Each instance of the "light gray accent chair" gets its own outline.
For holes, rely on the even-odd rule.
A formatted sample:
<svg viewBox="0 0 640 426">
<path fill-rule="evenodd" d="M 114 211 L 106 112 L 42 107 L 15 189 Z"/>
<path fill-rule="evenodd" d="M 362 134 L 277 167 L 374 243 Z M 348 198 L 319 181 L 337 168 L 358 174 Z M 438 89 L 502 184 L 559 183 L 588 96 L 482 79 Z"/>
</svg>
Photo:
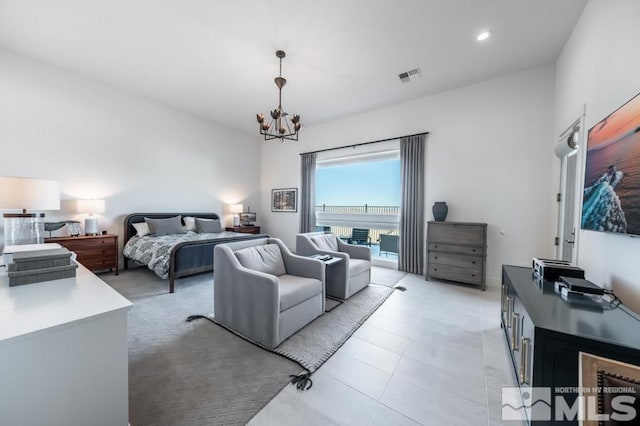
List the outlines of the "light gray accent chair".
<svg viewBox="0 0 640 426">
<path fill-rule="evenodd" d="M 214 249 L 214 315 L 217 322 L 269 348 L 274 348 L 297 331 L 324 313 L 325 307 L 324 277 L 325 267 L 321 261 L 293 254 L 279 239 L 270 238 L 252 240 L 216 245 Z"/>
<path fill-rule="evenodd" d="M 326 276 L 326 294 L 341 299 L 347 299 L 368 285 L 371 277 L 371 249 L 366 246 L 348 244 L 337 238 L 335 234 L 322 232 L 299 233 L 296 238 L 296 253 L 305 256 L 316 254 L 327 254 L 344 260 L 327 267 Z"/>
</svg>

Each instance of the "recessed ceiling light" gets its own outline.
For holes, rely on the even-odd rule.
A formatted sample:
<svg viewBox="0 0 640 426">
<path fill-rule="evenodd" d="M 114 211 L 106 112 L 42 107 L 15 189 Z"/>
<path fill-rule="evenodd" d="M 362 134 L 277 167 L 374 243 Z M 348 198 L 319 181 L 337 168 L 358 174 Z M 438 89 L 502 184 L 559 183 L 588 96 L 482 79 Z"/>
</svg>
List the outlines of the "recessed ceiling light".
<svg viewBox="0 0 640 426">
<path fill-rule="evenodd" d="M 492 34 L 492 31 L 488 30 L 486 31 L 484 31 L 478 34 L 477 39 L 478 41 L 482 41 L 486 40 L 490 38 Z"/>
</svg>

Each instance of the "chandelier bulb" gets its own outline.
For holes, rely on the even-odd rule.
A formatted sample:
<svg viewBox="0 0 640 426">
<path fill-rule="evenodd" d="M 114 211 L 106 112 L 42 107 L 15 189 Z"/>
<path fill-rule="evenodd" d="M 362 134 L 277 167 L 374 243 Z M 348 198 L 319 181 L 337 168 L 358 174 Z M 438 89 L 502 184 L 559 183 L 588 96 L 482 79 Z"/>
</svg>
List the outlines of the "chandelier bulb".
<svg viewBox="0 0 640 426">
<path fill-rule="evenodd" d="M 257 119 L 258 123 L 263 123 L 265 118 L 264 114 L 257 114 Z"/>
</svg>

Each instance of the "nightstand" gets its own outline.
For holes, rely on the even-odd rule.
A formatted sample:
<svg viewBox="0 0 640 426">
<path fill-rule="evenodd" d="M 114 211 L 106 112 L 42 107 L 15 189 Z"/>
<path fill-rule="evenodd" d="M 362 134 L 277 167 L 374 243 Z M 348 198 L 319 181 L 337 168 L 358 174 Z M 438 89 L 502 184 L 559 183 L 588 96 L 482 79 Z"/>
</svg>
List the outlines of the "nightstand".
<svg viewBox="0 0 640 426">
<path fill-rule="evenodd" d="M 255 234 L 259 234 L 260 232 L 260 226 L 252 226 L 243 225 L 239 226 L 227 227 L 225 229 L 226 231 L 242 233 Z"/>
<path fill-rule="evenodd" d="M 45 238 L 45 242 L 54 242 L 59 244 L 76 253 L 78 262 L 93 272 L 107 270 L 115 270 L 115 274 L 118 275 L 118 235 L 107 234 L 107 235 L 68 237 L 57 237 Z"/>
</svg>

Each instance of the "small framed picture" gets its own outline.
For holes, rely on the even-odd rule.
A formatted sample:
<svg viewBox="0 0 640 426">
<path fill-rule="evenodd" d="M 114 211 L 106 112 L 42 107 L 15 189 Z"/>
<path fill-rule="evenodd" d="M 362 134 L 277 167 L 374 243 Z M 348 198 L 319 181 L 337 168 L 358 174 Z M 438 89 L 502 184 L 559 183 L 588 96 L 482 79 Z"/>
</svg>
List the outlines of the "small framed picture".
<svg viewBox="0 0 640 426">
<path fill-rule="evenodd" d="M 297 188 L 287 188 L 283 189 L 272 189 L 271 212 L 297 212 Z"/>
</svg>

